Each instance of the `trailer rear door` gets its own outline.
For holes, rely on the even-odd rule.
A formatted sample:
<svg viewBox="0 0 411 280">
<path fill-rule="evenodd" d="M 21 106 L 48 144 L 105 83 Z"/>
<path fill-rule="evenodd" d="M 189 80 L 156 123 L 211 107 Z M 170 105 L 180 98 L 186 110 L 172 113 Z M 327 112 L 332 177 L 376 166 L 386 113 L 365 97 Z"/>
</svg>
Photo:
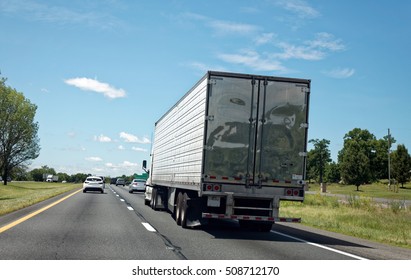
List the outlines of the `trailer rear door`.
<svg viewBox="0 0 411 280">
<path fill-rule="evenodd" d="M 210 73 L 208 93 L 207 120 L 204 158 L 205 162 L 203 172 L 205 181 L 214 181 L 229 183 L 242 183 L 249 187 L 273 186 L 280 183 L 288 182 L 292 183 L 303 179 L 305 174 L 305 163 L 308 110 L 309 80 L 284 79 L 262 76 L 238 75 L 227 76 Z"/>
</svg>

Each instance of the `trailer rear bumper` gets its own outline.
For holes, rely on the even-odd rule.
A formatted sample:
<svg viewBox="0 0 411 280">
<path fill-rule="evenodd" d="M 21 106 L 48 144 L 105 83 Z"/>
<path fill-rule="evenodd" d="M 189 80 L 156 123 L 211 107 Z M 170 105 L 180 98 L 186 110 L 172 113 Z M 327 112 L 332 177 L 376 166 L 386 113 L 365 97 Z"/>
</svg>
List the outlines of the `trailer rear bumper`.
<svg viewBox="0 0 411 280">
<path fill-rule="evenodd" d="M 228 215 L 220 214 L 206 213 L 202 213 L 202 218 L 214 219 L 218 219 L 239 220 L 259 221 L 264 222 L 288 222 L 299 223 L 301 222 L 301 218 L 296 218 L 276 217 L 252 216 L 248 215 Z"/>
</svg>

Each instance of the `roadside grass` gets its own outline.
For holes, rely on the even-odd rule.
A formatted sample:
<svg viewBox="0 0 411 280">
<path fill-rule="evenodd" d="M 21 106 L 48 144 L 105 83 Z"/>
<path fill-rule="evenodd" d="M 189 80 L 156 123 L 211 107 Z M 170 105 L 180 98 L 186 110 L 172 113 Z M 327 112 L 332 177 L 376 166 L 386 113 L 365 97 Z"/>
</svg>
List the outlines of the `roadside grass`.
<svg viewBox="0 0 411 280">
<path fill-rule="evenodd" d="M 2 184 L 0 186 L 0 216 L 32 205 L 47 199 L 69 191 L 71 190 L 80 188 L 82 184 L 62 183 L 31 182 L 9 182 L 6 186 Z"/>
<path fill-rule="evenodd" d="M 357 196 L 364 197 L 384 198 L 398 200 L 411 200 L 411 183 L 405 184 L 403 189 L 399 186 L 391 185 L 391 190 L 388 189 L 388 180 L 384 180 L 376 183 L 363 185 L 360 186 L 358 192 L 356 186 L 351 185 L 333 184 L 327 184 L 326 189 L 326 193 L 348 195 L 352 194 Z M 320 191 L 320 187 L 319 184 L 310 184 L 309 191 Z"/>
<path fill-rule="evenodd" d="M 307 194 L 304 203 L 288 202 L 281 202 L 280 215 L 286 217 L 302 217 L 302 224 L 309 226 L 369 240 L 390 245 L 411 249 L 411 209 L 404 207 L 404 204 L 395 201 L 388 204 L 375 203 L 373 199 L 369 197 L 361 197 L 348 193 L 345 200 L 338 197 L 327 196 L 318 194 Z"/>
</svg>

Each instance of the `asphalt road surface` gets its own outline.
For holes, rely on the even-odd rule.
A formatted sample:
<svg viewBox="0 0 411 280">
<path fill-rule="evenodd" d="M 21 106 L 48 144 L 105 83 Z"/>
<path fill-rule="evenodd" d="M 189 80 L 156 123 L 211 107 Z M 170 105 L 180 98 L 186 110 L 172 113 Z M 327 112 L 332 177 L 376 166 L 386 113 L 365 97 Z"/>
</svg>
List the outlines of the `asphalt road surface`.
<svg viewBox="0 0 411 280">
<path fill-rule="evenodd" d="M 177 226 L 170 213 L 163 211 L 155 211 L 144 205 L 143 193 L 129 194 L 126 187 L 106 186 L 104 194 L 90 192 L 85 194 L 80 191 L 62 195 L 25 209 L 0 217 L 0 259 L 5 260 L 182 260 L 339 260 L 362 259 L 380 259 L 384 260 L 411 259 L 411 250 L 388 246 L 342 235 L 314 229 L 297 224 L 279 223 L 274 225 L 271 232 L 265 233 L 242 230 L 235 221 L 214 221 L 208 225 L 198 229 L 184 229 Z"/>
</svg>

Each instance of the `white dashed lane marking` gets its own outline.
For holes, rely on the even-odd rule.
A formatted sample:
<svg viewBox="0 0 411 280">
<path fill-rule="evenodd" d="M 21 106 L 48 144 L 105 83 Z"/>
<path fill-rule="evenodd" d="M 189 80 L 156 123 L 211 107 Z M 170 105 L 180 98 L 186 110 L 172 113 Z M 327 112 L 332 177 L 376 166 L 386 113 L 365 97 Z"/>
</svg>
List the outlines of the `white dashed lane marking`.
<svg viewBox="0 0 411 280">
<path fill-rule="evenodd" d="M 156 231 L 149 223 L 143 222 L 142 221 L 142 225 L 149 231 L 152 232 L 156 232 Z"/>
<path fill-rule="evenodd" d="M 150 224 L 146 222 L 142 222 L 142 224 L 148 231 L 152 232 L 156 232 L 156 231 Z M 121 200 L 119 201 L 125 202 L 125 200 L 118 195 L 114 190 L 110 188 L 113 193 Z M 134 211 L 134 208 L 130 207 L 132 206 L 127 206 L 127 209 L 131 211 Z"/>
</svg>

